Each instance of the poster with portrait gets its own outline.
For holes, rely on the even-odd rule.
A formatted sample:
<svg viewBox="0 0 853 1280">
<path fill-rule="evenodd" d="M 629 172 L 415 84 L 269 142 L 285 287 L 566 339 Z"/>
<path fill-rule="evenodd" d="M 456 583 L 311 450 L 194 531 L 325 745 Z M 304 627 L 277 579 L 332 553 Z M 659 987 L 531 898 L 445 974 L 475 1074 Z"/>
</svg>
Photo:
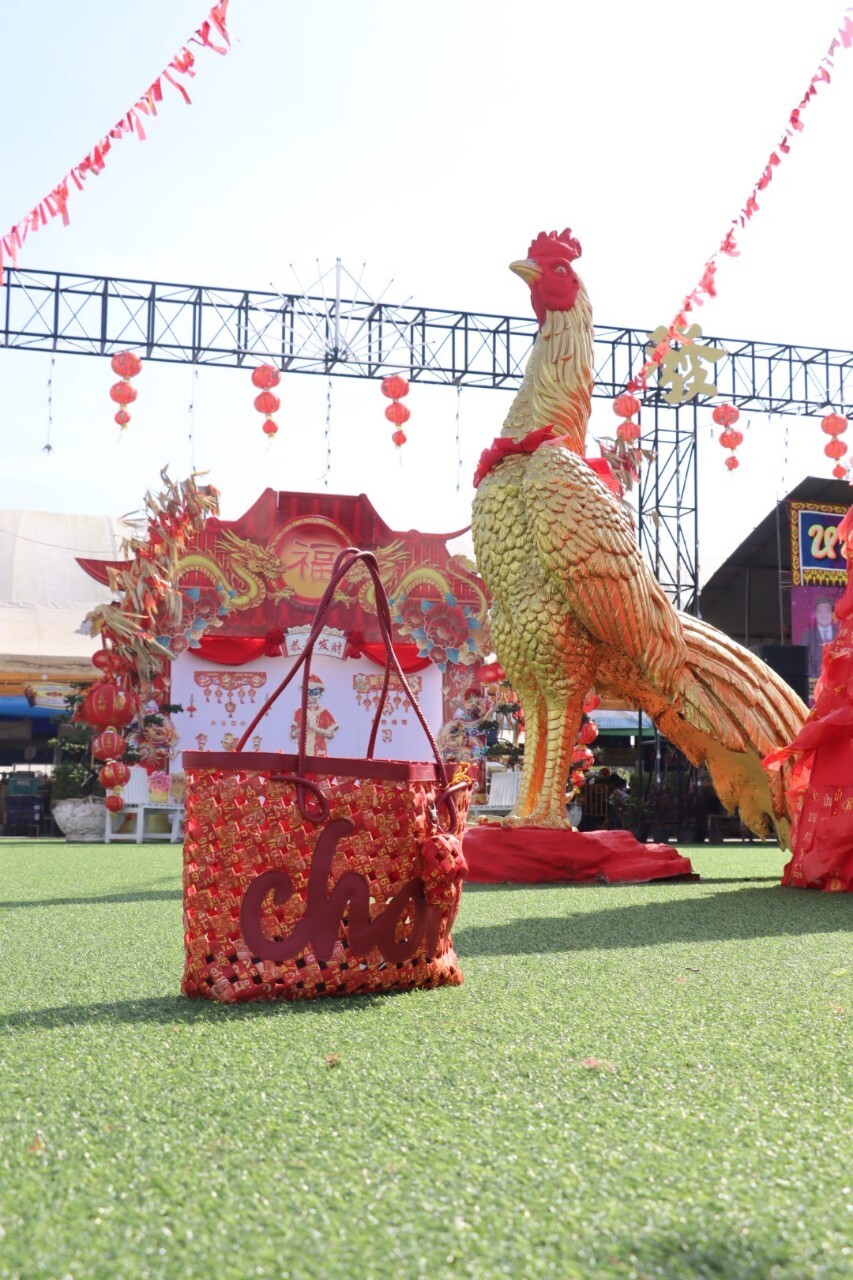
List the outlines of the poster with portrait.
<svg viewBox="0 0 853 1280">
<path fill-rule="evenodd" d="M 835 637 L 838 627 L 834 614 L 835 605 L 844 593 L 847 579 L 847 548 L 838 535 L 838 529 L 847 507 L 812 503 L 790 502 L 789 507 L 791 545 L 792 588 L 791 593 L 791 639 L 793 644 L 805 646 L 807 650 L 810 699 L 812 703 L 814 687 L 820 674 L 823 650 L 826 644 Z"/>
<path fill-rule="evenodd" d="M 807 586 L 793 586 L 791 592 L 791 636 L 793 644 L 805 646 L 807 650 L 810 704 L 813 700 L 814 686 L 820 674 L 823 649 L 837 634 L 838 624 L 834 614 L 835 605 L 845 593 L 843 587 Z"/>
</svg>

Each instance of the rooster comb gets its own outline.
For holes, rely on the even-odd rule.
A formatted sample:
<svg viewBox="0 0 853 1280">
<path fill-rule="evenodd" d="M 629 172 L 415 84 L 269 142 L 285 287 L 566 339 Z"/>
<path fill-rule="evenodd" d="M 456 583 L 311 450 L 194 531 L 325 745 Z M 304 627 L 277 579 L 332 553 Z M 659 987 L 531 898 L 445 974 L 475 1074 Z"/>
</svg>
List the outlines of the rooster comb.
<svg viewBox="0 0 853 1280">
<path fill-rule="evenodd" d="M 541 256 L 553 256 L 557 254 L 571 261 L 580 258 L 582 251 L 579 241 L 573 236 L 570 228 L 566 228 L 560 233 L 553 231 L 549 233 L 541 231 L 531 243 L 527 256 L 536 260 Z"/>
</svg>

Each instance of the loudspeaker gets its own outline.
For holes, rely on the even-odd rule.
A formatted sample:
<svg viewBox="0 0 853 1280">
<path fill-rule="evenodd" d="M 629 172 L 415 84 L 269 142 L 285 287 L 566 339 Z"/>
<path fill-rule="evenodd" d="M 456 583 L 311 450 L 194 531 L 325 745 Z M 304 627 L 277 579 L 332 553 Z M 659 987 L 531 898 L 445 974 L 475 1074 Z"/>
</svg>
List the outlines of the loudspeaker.
<svg viewBox="0 0 853 1280">
<path fill-rule="evenodd" d="M 794 690 L 804 702 L 808 704 L 809 694 L 808 655 L 807 645 L 762 644 L 756 647 L 758 656 Z"/>
</svg>

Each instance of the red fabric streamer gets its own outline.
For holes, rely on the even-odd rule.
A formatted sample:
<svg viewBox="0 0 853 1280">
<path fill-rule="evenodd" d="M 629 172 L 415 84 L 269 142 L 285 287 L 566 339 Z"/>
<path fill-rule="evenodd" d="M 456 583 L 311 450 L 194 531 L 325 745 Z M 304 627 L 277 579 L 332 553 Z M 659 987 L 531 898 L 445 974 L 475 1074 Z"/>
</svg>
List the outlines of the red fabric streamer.
<svg viewBox="0 0 853 1280">
<path fill-rule="evenodd" d="M 734 218 L 718 249 L 706 263 L 702 277 L 697 287 L 683 299 L 681 306 L 669 328 L 668 336 L 645 362 L 639 372 L 626 383 L 626 389 L 634 391 L 646 390 L 650 373 L 670 349 L 672 342 L 680 340 L 679 330 L 684 328 L 687 316 L 695 307 L 704 305 L 703 293 L 706 297 L 716 297 L 715 280 L 716 260 L 720 253 L 738 257 L 735 238 L 735 228 L 743 228 L 759 211 L 757 195 L 769 186 L 775 169 L 781 162 L 779 154 L 789 155 L 792 138 L 804 128 L 802 113 L 816 95 L 819 84 L 831 84 L 830 68 L 834 66 L 833 55 L 839 48 L 846 49 L 853 45 L 853 17 L 848 9 L 844 22 L 836 34 L 797 107 L 791 111 L 785 132 L 770 157 L 738 216 Z"/>
<path fill-rule="evenodd" d="M 189 106 L 191 100 L 185 88 L 170 72 L 193 78 L 195 57 L 185 45 L 133 106 L 107 133 L 84 159 L 70 170 L 56 187 L 0 239 L 0 286 L 3 281 L 4 262 L 8 261 L 17 268 L 17 256 L 30 231 L 36 231 L 57 215 L 66 227 L 70 222 L 67 207 L 70 181 L 80 191 L 88 174 L 98 175 L 105 168 L 105 160 L 111 148 L 111 140 L 119 140 L 128 134 L 135 133 L 141 142 L 147 139 L 141 116 L 157 116 L 156 104 L 163 99 L 161 79 L 165 79 L 179 91 Z M 221 0 L 211 10 L 206 21 L 191 36 L 188 43 L 197 44 L 221 55 L 228 53 L 230 41 L 226 26 L 226 13 L 229 0 Z M 212 29 L 216 31 L 225 43 L 217 44 L 210 37 Z"/>
</svg>

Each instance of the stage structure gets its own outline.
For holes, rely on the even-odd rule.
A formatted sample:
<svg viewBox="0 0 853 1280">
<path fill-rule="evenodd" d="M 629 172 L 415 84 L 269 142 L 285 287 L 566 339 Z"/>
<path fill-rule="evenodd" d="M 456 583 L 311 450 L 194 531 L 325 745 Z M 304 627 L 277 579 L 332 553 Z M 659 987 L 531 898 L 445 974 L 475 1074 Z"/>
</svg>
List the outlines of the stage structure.
<svg viewBox="0 0 853 1280">
<path fill-rule="evenodd" d="M 317 294 L 290 294 L 25 270 L 7 270 L 0 292 L 0 346 L 14 349 L 107 357 L 129 348 L 148 360 L 237 368 L 269 360 L 286 372 L 375 379 L 401 372 L 413 383 L 502 390 L 517 389 L 537 330 L 535 319 L 393 304 L 362 297 L 359 283 L 338 263 L 321 278 Z M 669 404 L 663 388 L 649 391 L 640 419 L 643 446 L 656 454 L 656 462 L 645 468 L 638 493 L 639 541 L 660 582 L 678 608 L 693 607 L 698 595 L 697 429 L 699 409 L 708 409 L 708 399 Z M 702 342 L 726 351 L 714 368 L 716 398 L 754 412 L 815 415 L 853 403 L 853 351 L 705 337 Z M 595 328 L 595 396 L 611 399 L 618 395 L 646 357 L 649 332 L 599 324 Z M 342 296 L 342 276 L 355 285 L 353 299 Z"/>
</svg>

